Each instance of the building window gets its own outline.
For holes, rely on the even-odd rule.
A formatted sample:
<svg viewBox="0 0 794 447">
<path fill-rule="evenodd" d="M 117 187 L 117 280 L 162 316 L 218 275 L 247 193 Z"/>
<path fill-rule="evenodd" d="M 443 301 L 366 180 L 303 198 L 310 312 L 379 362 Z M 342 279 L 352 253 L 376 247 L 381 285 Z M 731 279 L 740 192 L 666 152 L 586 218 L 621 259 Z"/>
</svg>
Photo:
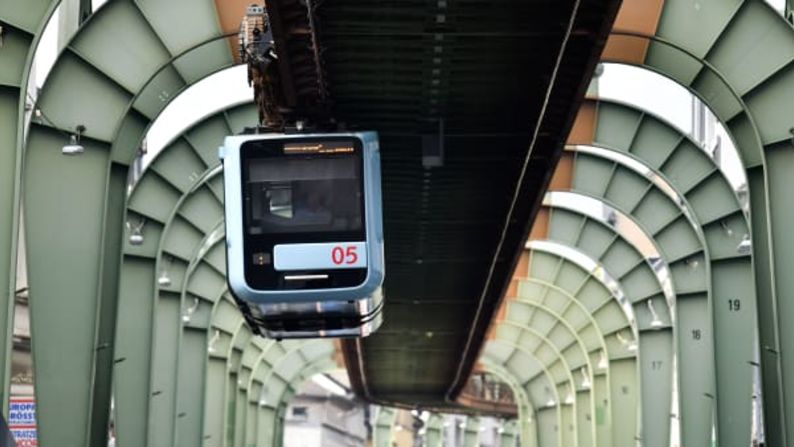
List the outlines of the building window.
<svg viewBox="0 0 794 447">
<path fill-rule="evenodd" d="M 292 417 L 296 419 L 299 419 L 304 420 L 308 419 L 308 408 L 304 406 L 297 406 L 292 408 Z"/>
</svg>

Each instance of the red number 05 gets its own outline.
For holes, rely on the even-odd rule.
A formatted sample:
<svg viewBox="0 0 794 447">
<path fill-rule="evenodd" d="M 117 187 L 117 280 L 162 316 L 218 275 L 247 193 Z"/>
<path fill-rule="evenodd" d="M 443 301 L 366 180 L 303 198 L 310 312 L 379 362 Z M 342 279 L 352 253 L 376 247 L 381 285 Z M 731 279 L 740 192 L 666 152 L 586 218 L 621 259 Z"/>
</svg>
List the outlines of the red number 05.
<svg viewBox="0 0 794 447">
<path fill-rule="evenodd" d="M 355 264 L 358 260 L 358 256 L 356 251 L 357 247 L 355 246 L 350 246 L 346 247 L 346 249 L 340 246 L 337 246 L 332 249 L 331 255 L 333 264 L 340 265 L 343 263 L 350 265 Z"/>
</svg>

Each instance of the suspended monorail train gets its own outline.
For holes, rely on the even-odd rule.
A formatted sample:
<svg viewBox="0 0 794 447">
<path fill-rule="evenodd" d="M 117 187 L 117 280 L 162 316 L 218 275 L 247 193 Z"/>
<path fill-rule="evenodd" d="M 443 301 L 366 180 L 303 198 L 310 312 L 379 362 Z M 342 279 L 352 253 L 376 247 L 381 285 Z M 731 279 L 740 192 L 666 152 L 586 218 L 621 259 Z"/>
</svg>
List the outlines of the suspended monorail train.
<svg viewBox="0 0 794 447">
<path fill-rule="evenodd" d="M 367 336 L 378 328 L 382 320 L 384 253 L 378 137 L 374 131 L 353 133 L 299 134 L 272 133 L 228 136 L 220 152 L 224 168 L 225 203 L 228 284 L 249 324 L 255 332 L 270 338 L 351 337 Z"/>
</svg>

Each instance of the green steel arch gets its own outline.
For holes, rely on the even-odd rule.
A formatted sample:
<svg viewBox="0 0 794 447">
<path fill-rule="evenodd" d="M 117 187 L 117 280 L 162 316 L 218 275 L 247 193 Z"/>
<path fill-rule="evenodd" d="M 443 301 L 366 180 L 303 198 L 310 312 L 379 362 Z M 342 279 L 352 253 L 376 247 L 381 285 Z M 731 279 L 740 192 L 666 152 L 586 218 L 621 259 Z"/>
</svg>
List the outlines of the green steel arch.
<svg viewBox="0 0 794 447">
<path fill-rule="evenodd" d="M 670 273 L 675 292 L 676 329 L 679 334 L 700 331 L 700 339 L 678 336 L 677 357 L 683 442 L 688 443 L 697 438 L 697 443 L 706 442 L 711 436 L 712 400 L 714 395 L 713 374 L 713 349 L 708 303 L 709 270 L 697 268 L 706 256 L 702 235 L 697 232 L 690 213 L 679 205 L 677 197 L 665 193 L 649 179 L 619 163 L 579 151 L 576 155 L 573 177 L 573 191 L 600 200 L 624 214 L 631 215 L 646 234 L 655 241 Z M 656 431 L 649 417 L 643 424 L 643 441 L 667 445 L 670 434 Z M 699 429 L 701 437 L 689 434 Z M 660 399 L 644 397 L 643 401 Z M 651 392 L 652 387 L 643 387 Z M 659 421 L 657 414 L 653 419 Z M 650 315 L 658 321 L 656 315 Z"/>
<path fill-rule="evenodd" d="M 232 108 L 209 117 L 172 142 L 154 160 L 131 192 L 129 204 L 131 218 L 145 219 L 147 228 L 139 233 L 144 242 L 139 245 L 129 244 L 130 257 L 139 261 L 148 238 L 154 235 L 156 241 L 153 275 L 146 277 L 149 283 L 156 283 L 161 292 L 154 304 L 156 343 L 151 345 L 152 371 L 155 382 L 158 369 L 167 381 L 162 388 L 170 390 L 179 408 L 166 404 L 164 411 L 150 405 L 148 419 L 155 425 L 149 427 L 149 439 L 159 439 L 170 435 L 177 445 L 192 445 L 200 441 L 203 431 L 186 422 L 186 408 L 195 408 L 196 388 L 205 389 L 203 382 L 193 385 L 184 380 L 176 381 L 180 370 L 188 370 L 195 362 L 185 362 L 186 353 L 202 354 L 208 350 L 209 322 L 205 320 L 211 315 L 224 316 L 220 323 L 228 334 L 243 327 L 242 318 L 233 306 L 225 288 L 223 238 L 221 198 L 213 186 L 220 170 L 212 166 L 197 176 L 194 167 L 195 155 L 186 144 L 190 135 L 220 117 L 227 120 L 230 115 L 241 117 L 253 113 L 253 108 L 247 105 Z M 311 363 L 300 353 L 307 348 L 301 343 L 292 343 L 294 349 L 285 352 L 279 343 L 253 338 L 243 349 L 239 363 L 235 396 L 234 445 L 244 445 L 266 439 L 275 442 L 282 432 L 279 426 L 286 405 L 283 400 L 292 393 L 292 378 L 301 371 L 295 368 L 281 374 L 275 367 L 283 364 L 279 355 L 301 355 L 306 366 Z M 256 406 L 264 383 L 279 383 L 264 387 L 278 395 L 278 406 Z M 180 322 L 200 332 L 201 343 L 191 343 L 183 339 L 185 331 L 173 330 Z M 179 188 L 178 181 L 187 177 L 196 183 Z M 213 136 L 219 142 L 230 130 L 221 128 L 221 133 Z M 181 294 L 169 290 L 174 284 L 180 284 Z M 122 284 L 126 284 L 127 270 L 122 268 Z M 324 358 L 323 368 L 334 363 Z M 125 436 L 120 431 L 119 440 L 124 443 Z M 322 346 L 332 351 L 330 342 Z M 168 293 L 173 297 L 168 305 Z M 133 287 L 138 283 L 134 281 L 128 285 Z"/>
<path fill-rule="evenodd" d="M 645 223 L 655 229 L 655 238 L 666 231 L 668 240 L 686 241 L 694 239 L 681 233 L 681 228 L 686 228 L 685 219 L 694 227 L 694 216 L 706 223 L 699 223 L 701 243 L 704 239 L 717 254 L 708 260 L 718 278 L 712 281 L 716 290 L 743 290 L 752 297 L 752 290 L 747 291 L 748 278 L 752 279 L 750 257 L 737 252 L 736 248 L 747 231 L 747 225 L 736 198 L 722 175 L 693 143 L 657 118 L 641 111 L 617 110 L 597 117 L 596 137 L 616 145 L 629 145 L 627 152 L 634 150 L 651 158 L 655 163 L 673 175 L 677 186 L 684 188 L 687 201 L 668 192 L 670 184 L 656 192 L 659 197 L 666 191 L 673 204 L 680 203 L 678 216 L 660 218 L 659 210 L 675 211 L 675 206 L 661 204 L 659 198 L 650 193 L 650 172 L 636 172 L 631 176 L 619 171 L 631 171 L 630 163 L 584 147 L 577 150 L 573 189 L 609 196 L 610 189 L 618 193 L 618 200 L 645 219 Z M 714 308 L 716 324 L 723 323 L 723 334 L 727 334 L 727 327 L 746 335 L 745 344 L 738 350 L 725 344 L 716 344 L 718 365 L 729 369 L 718 375 L 721 409 L 718 413 L 724 421 L 732 421 L 723 428 L 733 435 L 727 438 L 739 445 L 749 444 L 752 376 L 751 362 L 755 319 L 751 300 L 749 312 L 743 312 L 743 317 L 724 323 L 726 313 Z M 688 265 L 692 265 L 692 249 L 674 245 L 678 258 L 685 257 Z M 630 108 L 608 103 L 597 103 L 598 111 Z M 716 237 L 716 228 L 740 239 L 734 242 Z M 701 422 L 702 439 L 710 436 L 709 424 Z M 688 202 L 696 204 L 695 211 L 687 210 Z M 686 364 L 701 365 L 699 361 L 687 361 Z M 679 315 L 692 315 L 679 310 Z M 660 176 L 654 171 L 652 180 Z"/>
<path fill-rule="evenodd" d="M 392 447 L 397 424 L 397 418 L 398 410 L 388 407 L 378 407 L 375 416 L 375 429 L 373 435 L 373 447 Z M 442 415 L 437 413 L 431 413 L 425 425 L 426 431 L 422 438 L 426 447 L 441 447 L 443 443 L 444 420 Z M 463 426 L 463 447 L 479 447 L 481 422 L 479 416 L 465 415 L 465 422 Z M 517 431 L 517 422 L 513 420 L 503 420 L 499 429 L 499 436 L 502 446 L 514 446 L 519 437 Z M 523 440 L 521 446 L 534 446 L 534 443 L 525 444 Z"/>
<path fill-rule="evenodd" d="M 106 434 L 106 417 L 92 416 L 91 408 L 106 408 L 109 402 L 111 357 L 114 327 L 116 276 L 121 230 L 121 217 L 127 169 L 151 120 L 184 88 L 207 75 L 234 63 L 216 19 L 213 2 L 175 2 L 142 4 L 129 1 L 108 2 L 84 24 L 62 51 L 41 93 L 38 104 L 46 118 L 30 128 L 25 153 L 27 231 L 37 234 L 55 219 L 65 224 L 61 241 L 27 238 L 31 296 L 39 295 L 38 305 L 31 305 L 32 332 L 43 339 L 58 339 L 58 343 L 46 344 L 33 352 L 39 379 L 39 439 L 46 444 L 49 440 L 78 445 L 102 442 Z M 37 29 L 39 35 L 53 8 L 22 8 L 4 1 L 0 18 Z M 56 126 L 58 131 L 71 131 L 77 124 L 86 125 L 85 154 L 70 162 L 55 157 L 62 135 L 47 127 Z M 54 185 L 62 194 L 56 198 L 34 179 L 65 171 L 71 172 Z M 169 25 L 187 10 L 197 26 L 178 32 Z M 55 368 L 68 373 L 57 381 L 48 381 L 44 372 Z M 24 130 L 21 126 L 14 141 L 15 157 L 21 155 Z M 76 252 L 97 262 L 70 263 L 68 253 Z M 125 40 L 126 55 L 107 38 L 108 33 Z M 74 358 L 51 365 L 62 351 L 75 352 Z M 64 290 L 74 291 L 73 300 L 52 299 Z M 67 418 L 57 403 L 66 401 L 73 402 Z M 47 275 L 57 265 L 64 275 Z M 27 72 L 18 84 L 27 85 Z M 25 102 L 18 103 L 21 117 Z M 60 252 L 60 257 L 44 253 Z M 83 422 L 61 423 L 66 420 Z M 68 301 L 70 310 L 63 308 Z"/>
<path fill-rule="evenodd" d="M 591 414 L 594 412 L 592 399 L 587 396 L 580 397 L 577 393 L 575 375 L 580 366 L 574 366 L 576 361 L 582 362 L 582 358 L 587 356 L 574 350 L 575 354 L 563 352 L 564 347 L 558 346 L 550 336 L 525 324 L 517 323 L 512 321 L 509 317 L 498 325 L 495 332 L 496 338 L 488 343 L 499 343 L 511 346 L 515 348 L 503 363 L 512 366 L 515 371 L 517 365 L 522 364 L 517 360 L 513 361 L 518 352 L 523 353 L 533 358 L 544 366 L 554 380 L 553 385 L 557 390 L 555 404 L 560 420 L 558 427 L 561 445 L 567 445 L 576 446 L 580 445 L 580 430 L 578 426 L 577 409 L 580 404 L 586 405 Z M 553 315 L 545 314 L 547 318 L 554 319 Z M 571 344 L 580 348 L 577 342 Z M 529 382 L 531 378 L 523 382 Z M 583 394 L 589 394 L 589 390 Z"/>
<path fill-rule="evenodd" d="M 129 374 L 134 377 L 146 373 L 148 340 L 135 340 L 127 330 L 135 331 L 148 326 L 152 320 L 158 323 L 150 329 L 153 338 L 159 325 L 166 335 L 158 335 L 158 341 L 164 341 L 163 337 L 171 333 L 172 344 L 159 343 L 154 347 L 160 351 L 150 350 L 149 358 L 162 357 L 162 363 L 177 362 L 163 368 L 166 375 L 178 365 L 180 333 L 168 332 L 169 323 L 186 312 L 208 315 L 225 288 L 225 255 L 219 245 L 222 240 L 222 187 L 217 166 L 202 171 L 196 153 L 187 139 L 202 126 L 196 126 L 172 142 L 152 163 L 132 191 L 128 201 L 128 230 L 125 247 L 125 260 L 121 270 L 121 294 L 119 300 L 119 311 L 127 316 L 118 330 L 119 350 L 126 349 L 121 339 L 137 345 L 142 359 L 135 362 Z M 166 304 L 161 308 L 155 305 L 149 313 L 135 313 L 141 304 L 139 292 L 123 293 L 127 288 L 138 290 L 136 277 L 127 279 L 133 270 L 126 268 L 128 259 L 140 269 L 146 264 L 148 269 L 156 272 L 159 299 L 153 302 Z M 217 126 L 219 120 L 232 122 L 227 117 L 233 113 L 250 113 L 252 108 L 243 106 L 214 115 L 202 121 L 202 125 Z M 189 291 L 175 294 L 172 286 L 183 282 L 186 277 L 193 280 L 185 285 Z M 187 256 L 192 253 L 200 254 L 202 262 L 187 262 Z M 132 245 L 129 240 L 135 233 L 144 239 L 140 245 Z M 238 129 L 244 124 L 240 123 L 226 128 L 227 133 Z M 223 135 L 216 134 L 213 140 L 220 143 Z M 133 396 L 137 396 L 134 390 L 128 390 Z M 168 278 L 167 284 L 163 283 L 164 276 Z M 193 309 L 193 303 L 202 305 Z"/>
<path fill-rule="evenodd" d="M 426 423 L 425 442 L 426 447 L 443 447 L 444 433 L 444 421 L 442 416 L 436 413 L 431 413 L 429 418 Z"/>
<path fill-rule="evenodd" d="M 643 177 L 664 186 L 659 189 L 680 205 L 681 210 L 698 230 L 698 236 L 704 244 L 704 252 L 710 276 L 709 298 L 714 327 L 714 342 L 718 438 L 723 443 L 739 445 L 749 444 L 751 432 L 752 384 L 754 369 L 753 363 L 756 335 L 755 291 L 752 287 L 754 276 L 751 253 L 742 249 L 749 241 L 750 229 L 739 200 L 728 181 L 712 159 L 688 137 L 658 117 L 625 104 L 602 100 L 594 103 L 597 113 L 593 146 L 601 149 L 598 155 L 586 147 L 568 148 L 576 151 L 575 168 L 575 178 L 589 178 L 609 172 L 607 180 L 597 180 L 609 184 L 621 171 L 634 170 L 636 178 Z M 625 194 L 642 197 L 642 207 L 658 210 L 662 208 L 657 197 L 649 196 L 647 188 L 625 189 Z M 679 333 L 683 337 L 703 336 L 691 327 L 684 326 L 679 320 Z M 680 231 L 669 231 L 665 238 L 680 243 L 688 238 Z M 665 230 L 675 227 L 675 221 L 660 219 L 659 226 Z M 588 190 L 593 186 L 575 182 L 572 189 Z M 734 310 L 737 295 L 744 307 Z M 643 166 L 630 167 L 637 161 Z M 720 343 L 731 338 L 733 343 Z M 603 159 L 594 163 L 594 157 Z M 639 204 L 637 197 L 630 199 Z M 679 315 L 685 313 L 679 308 Z"/>
<path fill-rule="evenodd" d="M 237 375 L 241 353 L 253 335 L 243 320 L 238 319 L 236 306 L 228 300 L 221 300 L 216 307 L 213 319 L 215 328 L 208 344 L 208 351 L 204 407 L 204 419 L 202 435 L 204 445 L 215 447 L 221 447 L 229 440 L 233 431 L 229 429 L 234 413 L 230 410 L 235 407 L 236 395 L 231 388 L 237 381 Z"/>
<path fill-rule="evenodd" d="M 619 357 L 625 355 L 625 351 L 617 347 L 619 343 L 606 343 L 605 337 L 627 329 L 632 332 L 632 317 L 628 316 L 610 290 L 599 278 L 591 277 L 594 272 L 561 257 L 549 263 L 544 257 L 555 257 L 543 247 L 534 247 L 530 262 L 529 277 L 519 285 L 519 300 L 514 304 L 530 307 L 547 308 L 549 313 L 561 314 L 557 321 L 566 321 L 580 333 L 578 344 L 587 344 L 585 348 L 589 355 L 587 364 L 589 379 L 599 405 L 596 414 L 591 407 L 587 413 L 581 412 L 576 417 L 586 422 L 588 412 L 591 420 L 599 420 L 602 426 L 596 429 L 598 445 L 612 445 L 609 420 L 608 408 L 599 403 L 611 400 L 618 402 L 622 398 L 616 392 L 620 387 L 617 382 L 610 393 L 609 377 L 602 380 L 601 375 L 606 375 L 608 364 L 594 366 L 606 361 L 606 357 L 602 359 L 600 353 L 618 362 Z M 492 365 L 505 363 L 510 351 L 500 353 L 493 344 L 487 344 L 482 359 Z M 623 417 L 624 423 L 619 429 L 624 435 L 614 434 L 615 439 L 623 439 L 624 444 L 617 443 L 613 445 L 632 445 L 636 434 L 631 428 L 632 424 L 625 423 L 626 418 L 632 419 L 631 414 Z M 554 266 L 565 273 L 544 281 L 535 277 L 542 271 L 533 272 L 540 265 Z M 520 382 L 526 380 L 526 366 L 513 364 L 503 367 Z M 533 405 L 537 410 L 546 407 L 545 399 L 541 396 L 535 398 Z M 526 343 L 517 343 L 514 336 L 508 336 L 506 340 L 513 346 L 527 347 Z M 581 363 L 569 369 L 578 379 L 581 372 Z M 511 317 L 508 309 L 508 317 L 530 324 L 529 318 L 520 315 Z M 624 376 L 620 385 L 626 385 Z M 583 391 L 581 386 L 577 386 L 577 391 Z M 562 286 L 554 285 L 555 280 Z M 563 401 L 558 396 L 556 402 Z M 540 269 L 548 271 L 549 267 Z"/>
<path fill-rule="evenodd" d="M 787 118 L 794 90 L 794 71 L 791 63 L 794 52 L 793 26 L 765 2 L 750 0 L 708 0 L 699 2 L 694 12 L 691 3 L 680 1 L 665 2 L 660 21 L 653 36 L 635 30 L 612 34 L 620 39 L 648 43 L 647 55 L 637 64 L 656 71 L 687 87 L 702 99 L 726 126 L 741 156 L 748 177 L 752 222 L 752 234 L 762 360 L 764 407 L 767 442 L 774 445 L 788 446 L 794 438 L 794 374 L 793 345 L 788 341 L 794 339 L 794 329 L 782 322 L 794 314 L 794 304 L 787 297 L 794 293 L 794 281 L 787 271 L 793 260 L 790 255 L 794 240 L 789 229 L 794 222 L 787 210 L 787 195 L 791 187 L 791 170 L 794 166 L 791 151 L 791 124 Z"/>
<path fill-rule="evenodd" d="M 487 355 L 482 355 L 478 361 L 486 371 L 500 378 L 503 382 L 509 386 L 513 393 L 514 399 L 518 410 L 517 421 L 514 420 L 507 422 L 515 425 L 515 430 L 511 430 L 511 436 L 518 440 L 523 447 L 538 447 L 538 438 L 537 427 L 533 422 L 536 417 L 536 410 L 531 402 L 526 389 L 522 387 L 520 381 L 509 371 L 504 367 L 490 360 Z"/>
<path fill-rule="evenodd" d="M 594 445 L 598 439 L 609 435 L 605 433 L 597 434 L 598 428 L 595 424 L 595 395 L 610 395 L 608 382 L 595 381 L 593 372 L 596 368 L 592 360 L 598 357 L 599 353 L 607 350 L 604 335 L 610 332 L 603 331 L 595 319 L 587 313 L 581 303 L 561 290 L 555 290 L 550 299 L 546 300 L 548 293 L 536 297 L 520 290 L 518 299 L 508 304 L 507 319 L 521 321 L 526 325 L 533 325 L 533 313 L 546 314 L 556 321 L 555 325 L 564 325 L 574 337 L 572 344 L 577 344 L 584 349 L 583 357 L 578 359 L 577 363 L 570 366 L 572 374 L 585 376 L 591 385 L 586 387 L 579 383 L 576 390 L 576 399 L 588 403 L 577 407 L 577 418 L 579 430 L 577 437 L 582 445 Z M 528 279 L 525 284 L 531 284 L 553 291 L 556 286 L 534 279 Z M 556 304 L 553 309 L 540 303 L 545 301 L 550 301 L 552 305 Z M 519 338 L 520 334 L 508 334 L 506 338 Z M 501 322 L 496 330 L 506 332 Z M 572 322 L 583 322 L 580 327 L 574 327 Z M 587 425 L 593 430 L 588 434 Z M 608 310 L 599 314 L 603 317 Z M 563 352 L 570 348 L 562 348 Z M 519 310 L 514 308 L 525 307 Z"/>
<path fill-rule="evenodd" d="M 619 281 L 626 296 L 634 307 L 637 320 L 639 351 L 641 427 L 640 438 L 644 444 L 655 443 L 662 445 L 669 442 L 670 417 L 674 356 L 672 316 L 675 293 L 669 267 L 652 241 L 637 223 L 617 209 L 600 200 L 573 193 L 549 192 L 543 204 L 550 210 L 549 225 L 549 239 L 578 249 L 605 266 L 611 277 Z M 698 396 L 682 396 L 694 400 Z M 624 346 L 630 346 L 625 340 L 621 340 Z M 660 324 L 654 325 L 653 320 L 659 320 Z M 654 355 L 642 355 L 643 351 Z"/>
<path fill-rule="evenodd" d="M 529 399 L 529 405 L 533 408 L 538 421 L 537 440 L 538 445 L 562 445 L 563 435 L 561 428 L 564 420 L 572 421 L 572 414 L 564 414 L 562 403 L 565 399 L 566 394 L 575 386 L 572 375 L 562 367 L 558 367 L 553 370 L 531 351 L 520 345 L 499 339 L 489 340 L 483 350 L 482 358 L 490 359 L 490 363 L 503 367 L 525 392 Z M 572 437 L 569 433 L 566 438 Z M 562 364 L 559 359 L 558 365 Z"/>
<path fill-rule="evenodd" d="M 0 331 L 0 359 L 3 363 L 0 375 L 2 382 L 0 402 L 3 414 L 7 414 L 10 385 L 13 317 L 13 311 L 16 283 L 17 256 L 20 222 L 19 223 L 23 155 L 17 148 L 25 129 L 27 86 L 31 71 L 34 52 L 44 31 L 44 17 L 49 17 L 55 7 L 46 0 L 35 0 L 28 2 L 21 8 L 11 0 L 5 0 L 0 3 L 0 24 L 3 28 L 2 36 L 3 49 L 0 53 L 0 215 L 0 288 L 0 322 L 5 330 Z"/>
<path fill-rule="evenodd" d="M 588 271 L 571 256 L 570 251 L 554 250 L 555 246 L 548 244 L 539 244 L 535 241 L 530 246 L 529 278 L 518 287 L 521 300 L 563 301 L 562 297 L 575 297 L 575 301 L 592 311 L 590 318 L 596 320 L 596 324 L 582 324 L 582 316 L 571 311 L 572 305 L 565 313 L 566 318 L 582 332 L 582 338 L 588 339 L 591 363 L 598 365 L 588 371 L 591 376 L 591 387 L 595 394 L 598 404 L 591 418 L 601 427 L 597 429 L 597 445 L 627 445 L 633 442 L 636 435 L 635 405 L 629 405 L 630 412 L 621 416 L 614 409 L 622 407 L 618 404 L 625 398 L 619 391 L 624 386 L 635 387 L 637 382 L 635 367 L 628 377 L 623 373 L 612 374 L 610 366 L 622 363 L 624 358 L 629 358 L 633 366 L 634 362 L 632 352 L 627 352 L 618 340 L 619 334 L 627 332 L 636 337 L 636 325 L 633 312 L 628 313 L 622 308 L 618 298 L 623 292 L 618 289 L 612 289 L 603 281 L 604 277 L 596 277 L 595 269 Z M 550 293 L 549 285 L 557 282 L 557 293 Z M 610 425 L 611 421 L 619 418 L 624 422 L 620 426 Z M 597 348 L 593 345 L 593 340 L 598 340 Z M 603 268 L 593 262 L 594 268 Z"/>
<path fill-rule="evenodd" d="M 393 427 L 396 421 L 397 413 L 397 409 L 389 407 L 378 407 L 375 416 L 375 421 L 373 433 L 373 447 L 392 447 Z"/>
</svg>

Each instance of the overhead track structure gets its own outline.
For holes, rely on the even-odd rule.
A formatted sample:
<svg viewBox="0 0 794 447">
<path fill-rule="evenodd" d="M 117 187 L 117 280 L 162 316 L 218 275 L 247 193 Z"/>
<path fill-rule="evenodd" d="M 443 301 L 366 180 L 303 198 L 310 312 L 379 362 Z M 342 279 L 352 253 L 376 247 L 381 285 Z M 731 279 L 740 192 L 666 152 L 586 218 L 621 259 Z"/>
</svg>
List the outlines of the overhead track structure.
<svg viewBox="0 0 794 447">
<path fill-rule="evenodd" d="M 127 173 L 149 125 L 179 92 L 209 74 L 235 63 L 225 39 L 234 35 L 245 5 L 234 3 L 217 8 L 214 2 L 145 3 L 120 0 L 106 3 L 86 20 L 58 57 L 36 104 L 44 115 L 31 127 L 25 146 L 25 172 L 26 192 L 27 234 L 51 234 L 56 238 L 28 238 L 29 279 L 35 303 L 31 304 L 33 331 L 40 340 L 58 340 L 34 350 L 39 392 L 40 439 L 82 445 L 103 439 L 106 423 L 91 412 L 108 406 L 115 326 L 117 278 L 122 244 L 138 226 L 125 227 L 123 204 Z M 440 69 L 439 88 L 457 88 L 437 97 L 440 102 L 463 97 L 452 94 L 475 85 L 483 95 L 487 85 L 458 84 L 491 72 L 494 105 L 511 104 L 503 113 L 469 117 L 459 123 L 449 120 L 446 126 L 450 138 L 461 138 L 461 149 L 447 140 L 446 166 L 451 167 L 449 189 L 422 180 L 421 155 L 411 150 L 423 135 L 435 134 L 438 126 L 408 125 L 413 137 L 395 137 L 393 169 L 395 182 L 400 177 L 401 151 L 408 155 L 408 189 L 416 194 L 424 188 L 437 196 L 465 198 L 471 205 L 472 191 L 487 186 L 479 203 L 491 207 L 494 197 L 510 197 L 516 185 L 506 179 L 519 177 L 518 167 L 531 158 L 516 198 L 539 192 L 561 144 L 551 142 L 564 134 L 572 116 L 572 103 L 580 94 L 616 7 L 614 2 L 565 3 L 545 10 L 561 20 L 537 17 L 529 6 L 494 10 L 475 5 L 428 17 L 450 21 L 430 26 L 431 33 L 415 30 L 426 21 L 412 18 L 403 30 L 417 35 L 409 52 L 397 52 L 385 42 L 368 53 L 355 46 L 375 40 L 354 38 L 342 48 L 348 55 L 368 57 L 360 71 L 341 65 L 346 59 L 331 31 L 335 23 L 345 23 L 330 17 L 356 5 L 338 5 L 319 12 L 329 83 L 335 85 L 336 112 L 342 111 L 342 98 L 373 104 L 344 90 L 344 85 L 365 85 L 333 77 L 334 73 L 359 75 L 373 69 L 385 70 L 384 56 L 419 57 L 430 42 L 447 32 L 461 43 L 431 45 L 448 54 L 489 54 L 496 59 L 472 63 L 472 78 L 451 78 L 448 64 L 434 67 L 437 57 L 428 56 L 425 66 Z M 468 215 L 484 215 L 473 207 L 430 226 L 472 240 L 468 235 L 490 229 L 495 236 L 472 253 L 484 261 L 468 262 L 479 267 L 480 275 L 468 275 L 448 260 L 461 258 L 452 246 L 439 247 L 442 259 L 420 249 L 412 258 L 442 265 L 457 272 L 463 280 L 444 285 L 435 292 L 445 296 L 467 296 L 471 306 L 453 322 L 474 321 L 473 329 L 437 330 L 438 337 L 423 342 L 469 351 L 461 365 L 454 362 L 460 357 L 449 353 L 448 366 L 430 365 L 416 371 L 416 362 L 398 362 L 414 372 L 396 371 L 394 377 L 408 377 L 413 389 L 420 377 L 442 376 L 429 386 L 431 400 L 442 405 L 465 381 L 491 309 L 500 296 L 498 272 L 510 272 L 511 254 L 524 236 L 531 212 L 507 219 L 510 200 L 506 202 L 485 227 L 464 222 Z M 27 27 L 27 36 L 38 36 L 56 4 L 17 9 L 11 1 L 0 9 L 1 21 Z M 417 294 L 399 291 L 398 285 L 422 283 L 400 279 L 417 272 L 415 263 L 402 267 L 394 262 L 390 269 L 395 279 L 393 322 L 402 321 Z M 518 80 L 516 69 L 545 66 L 544 82 L 519 82 L 520 86 L 543 85 L 541 92 L 518 95 L 503 81 Z M 530 61 L 525 24 L 538 23 L 538 38 L 556 42 L 555 47 Z M 488 132 L 501 133 L 501 123 L 514 123 L 503 132 L 504 154 L 493 154 L 491 163 L 478 155 Z M 63 133 L 70 133 L 82 125 L 85 154 L 67 159 L 61 156 Z M 474 154 L 494 172 L 509 173 L 500 184 L 483 174 L 479 183 L 473 183 L 467 158 Z M 420 231 L 392 229 L 394 260 L 403 257 L 398 247 L 420 247 L 398 239 Z M 23 130 L 20 125 L 13 145 L 15 161 L 23 154 Z M 184 20 L 187 12 L 191 19 L 190 31 L 177 30 L 170 25 Z M 68 379 L 48 380 L 43 371 L 61 370 Z M 199 151 L 204 162 L 214 157 L 215 149 L 203 145 Z M 438 308 L 431 293 L 422 293 L 425 307 Z M 352 113 L 338 116 L 349 124 L 368 126 L 366 121 L 354 122 Z M 27 85 L 27 73 L 12 75 L 18 85 Z M 487 21 L 470 20 L 484 10 L 492 11 Z M 424 218 L 407 223 L 426 222 L 432 202 L 425 201 Z M 18 90 L 15 98 L 20 117 L 25 107 Z M 499 237 L 506 221 L 510 226 L 504 234 L 516 239 L 512 242 Z M 44 185 L 35 179 L 58 178 L 57 185 Z M 60 402 L 74 402 L 65 418 Z M 24 65 L 29 67 L 33 52 L 27 46 Z M 72 262 L 74 253 L 95 262 Z M 395 223 L 405 213 L 393 205 Z M 532 134 L 541 149 L 529 151 Z M 460 129 L 482 130 L 466 138 Z M 373 29 L 384 29 L 378 22 L 364 19 Z M 502 54 L 489 50 L 489 45 L 510 50 Z M 228 19 L 237 7 L 237 19 L 232 27 Z M 378 83 L 382 73 L 373 71 L 370 80 Z M 384 131 L 400 131 L 399 126 L 383 125 Z M 401 305 L 400 296 L 410 297 L 410 306 Z M 538 122 L 534 133 L 527 130 L 526 124 Z M 51 222 L 61 222 L 58 232 L 51 231 Z M 484 122 L 481 127 L 470 127 L 471 119 Z M 554 77 L 551 72 L 559 58 L 560 68 Z M 402 206 L 415 207 L 419 203 L 411 199 Z M 71 299 L 55 299 L 67 290 Z M 18 212 L 12 212 L 10 222 L 18 222 Z M 69 359 L 61 358 L 57 352 L 70 352 Z M 492 266 L 497 275 L 486 281 Z M 415 122 L 410 110 L 402 115 Z M 358 30 L 346 24 L 338 30 Z M 406 196 L 394 189 L 395 199 Z M 124 40 L 122 48 L 110 42 Z M 445 308 L 460 307 L 448 301 Z M 473 277 L 477 284 L 464 284 Z M 417 357 L 426 357 L 420 348 Z"/>
<path fill-rule="evenodd" d="M 548 179 L 580 99 L 616 10 L 619 2 L 580 1 L 546 2 L 506 1 L 496 7 L 490 2 L 402 2 L 374 8 L 352 0 L 317 7 L 316 22 L 334 118 L 347 126 L 378 129 L 381 142 L 386 263 L 384 324 L 374 336 L 344 344 L 351 381 L 358 393 L 378 403 L 428 406 L 439 409 L 452 406 L 472 369 L 487 328 L 505 288 Z"/>
</svg>

